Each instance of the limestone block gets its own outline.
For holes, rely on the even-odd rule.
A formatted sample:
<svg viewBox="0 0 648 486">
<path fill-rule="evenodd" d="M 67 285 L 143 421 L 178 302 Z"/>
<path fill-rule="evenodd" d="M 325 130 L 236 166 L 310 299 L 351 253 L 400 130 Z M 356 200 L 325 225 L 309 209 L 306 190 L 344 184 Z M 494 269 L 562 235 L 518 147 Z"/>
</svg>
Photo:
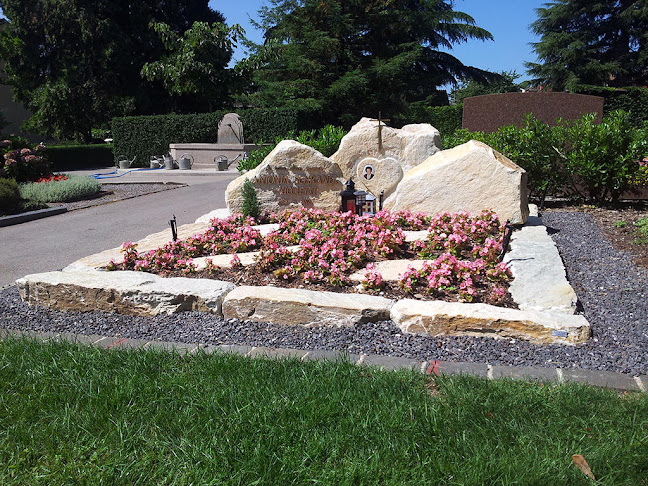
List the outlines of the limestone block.
<svg viewBox="0 0 648 486">
<path fill-rule="evenodd" d="M 202 223 L 209 224 L 212 219 L 224 219 L 228 218 L 231 214 L 228 208 L 220 208 L 212 211 L 203 215 L 196 219 L 195 223 Z"/>
<path fill-rule="evenodd" d="M 384 208 L 393 211 L 408 210 L 434 214 L 446 211 L 452 213 L 463 211 L 478 214 L 484 210 L 494 210 L 502 221 L 509 220 L 513 224 L 524 224 L 529 214 L 526 185 L 526 172 L 507 158 L 483 143 L 472 140 L 462 145 L 437 153 L 418 166 L 405 173 L 393 196 L 385 202 Z"/>
<path fill-rule="evenodd" d="M 222 315 L 222 302 L 225 295 L 235 287 L 232 283 L 215 280 L 206 280 L 177 277 L 173 278 L 162 278 L 155 275 L 142 272 L 120 271 L 110 272 L 85 271 L 81 272 L 52 272 L 28 275 L 16 281 L 22 299 L 29 304 L 45 306 L 66 311 L 108 311 L 134 315 L 151 316 L 194 310 Z"/>
<path fill-rule="evenodd" d="M 246 179 L 250 180 L 255 187 L 261 212 L 278 212 L 291 207 L 309 207 L 318 208 L 328 211 L 337 211 L 340 206 L 339 192 L 344 189 L 342 172 L 339 166 L 314 149 L 292 140 L 285 140 L 279 143 L 259 166 L 234 180 L 228 185 L 225 195 L 227 205 L 232 213 L 241 212 L 243 199 L 241 189 Z"/>
<path fill-rule="evenodd" d="M 574 344 L 586 342 L 590 333 L 589 323 L 583 316 L 558 313 L 527 311 L 498 307 L 485 304 L 452 303 L 440 301 L 421 301 L 406 299 L 397 302 L 391 309 L 391 319 L 402 331 L 413 334 L 446 335 L 459 335 L 516 338 L 539 344 L 555 343 Z"/>
<path fill-rule="evenodd" d="M 262 322 L 269 322 L 285 325 L 300 325 L 308 327 L 329 325 L 340 326 L 350 326 L 362 322 L 371 322 L 389 319 L 389 310 L 394 301 L 380 297 L 360 294 L 346 294 L 322 291 L 269 287 L 241 286 L 229 293 L 223 303 L 223 311 L 225 318 L 232 318 Z"/>
<path fill-rule="evenodd" d="M 384 189 L 386 198 L 392 194 L 404 173 L 423 162 L 430 156 L 439 151 L 440 143 L 440 132 L 429 124 L 408 125 L 399 130 L 382 124 L 380 131 L 380 138 L 382 142 L 382 150 L 379 146 L 379 135 L 378 120 L 369 118 L 362 118 L 341 141 L 339 150 L 330 158 L 340 166 L 345 180 L 353 177 L 357 189 L 370 192 L 376 196 Z M 373 166 L 373 176 L 370 180 L 364 177 L 366 165 Z"/>
<path fill-rule="evenodd" d="M 504 260 L 510 267 L 514 278 L 510 285 L 509 292 L 521 310 L 551 311 L 572 314 L 576 311 L 577 297 L 566 277 L 566 271 L 555 244 L 537 217 L 530 217 L 525 227 L 513 233 L 510 245 L 510 250 L 505 256 Z"/>
</svg>

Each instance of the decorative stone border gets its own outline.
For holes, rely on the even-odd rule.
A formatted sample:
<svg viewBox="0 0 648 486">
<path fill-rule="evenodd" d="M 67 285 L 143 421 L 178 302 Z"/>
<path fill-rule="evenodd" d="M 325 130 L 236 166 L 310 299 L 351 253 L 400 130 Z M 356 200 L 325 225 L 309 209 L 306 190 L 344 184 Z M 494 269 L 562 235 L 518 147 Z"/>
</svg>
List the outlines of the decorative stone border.
<svg viewBox="0 0 648 486">
<path fill-rule="evenodd" d="M 288 325 L 312 326 L 332 324 L 345 325 L 390 319 L 405 332 L 435 335 L 447 334 L 521 338 L 535 343 L 551 343 L 574 344 L 584 342 L 589 338 L 589 322 L 581 315 L 575 315 L 576 295 L 567 281 L 564 267 L 554 244 L 537 216 L 537 209 L 533 208 L 528 225 L 515 233 L 506 260 L 511 267 L 514 278 L 510 291 L 520 309 L 509 309 L 483 304 L 448 303 L 439 301 L 391 300 L 359 293 L 340 293 L 271 287 L 237 286 L 227 282 L 186 278 L 164 278 L 141 272 L 106 272 L 99 269 L 120 256 L 118 248 L 90 256 L 73 263 L 61 272 L 30 275 L 16 281 L 23 300 L 31 304 L 44 305 L 64 310 L 103 310 L 142 315 L 152 315 L 190 310 L 200 310 L 231 318 Z M 147 236 L 137 243 L 139 251 L 153 249 L 169 241 L 169 230 Z M 185 237 L 207 229 L 209 218 L 202 217 L 194 223 L 178 228 L 179 237 Z M 253 264 L 253 253 L 238 255 L 242 262 Z M 408 239 L 425 237 L 426 232 L 407 232 Z M 271 224 L 259 228 L 266 233 L 274 229 Z M 206 258 L 231 260 L 231 255 Z"/>
</svg>

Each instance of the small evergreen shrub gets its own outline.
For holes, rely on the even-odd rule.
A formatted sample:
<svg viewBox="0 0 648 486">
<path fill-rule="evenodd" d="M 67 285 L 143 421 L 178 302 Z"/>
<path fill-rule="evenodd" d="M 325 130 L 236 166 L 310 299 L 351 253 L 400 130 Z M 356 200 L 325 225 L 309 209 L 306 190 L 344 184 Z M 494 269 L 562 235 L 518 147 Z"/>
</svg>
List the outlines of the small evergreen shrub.
<svg viewBox="0 0 648 486">
<path fill-rule="evenodd" d="M 639 219 L 636 223 L 635 221 L 634 225 L 636 226 L 635 233 L 636 239 L 632 242 L 639 245 L 648 244 L 648 217 Z"/>
<path fill-rule="evenodd" d="M 255 189 L 252 183 L 246 177 L 246 179 L 242 187 L 242 213 L 245 217 L 249 216 L 257 219 L 259 215 L 259 206 L 257 197 Z"/>
<path fill-rule="evenodd" d="M 29 200 L 43 203 L 54 202 L 66 202 L 85 198 L 99 193 L 101 189 L 101 183 L 95 179 L 84 176 L 68 176 L 67 179 L 49 182 L 31 183 L 21 184 L 19 187 L 21 197 Z"/>
<path fill-rule="evenodd" d="M 5 215 L 14 213 L 16 209 L 20 206 L 21 198 L 17 182 L 12 179 L 0 178 L 0 215 Z"/>
</svg>

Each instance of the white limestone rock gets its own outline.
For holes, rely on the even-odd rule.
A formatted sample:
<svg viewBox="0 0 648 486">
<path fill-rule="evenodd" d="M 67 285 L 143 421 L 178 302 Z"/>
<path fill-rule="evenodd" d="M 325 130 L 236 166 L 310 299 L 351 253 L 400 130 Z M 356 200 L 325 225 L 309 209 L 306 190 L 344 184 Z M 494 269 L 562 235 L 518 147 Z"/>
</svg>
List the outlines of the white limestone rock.
<svg viewBox="0 0 648 486">
<path fill-rule="evenodd" d="M 270 322 L 283 325 L 299 325 L 308 327 L 330 325 L 341 327 L 354 325 L 361 322 L 373 322 L 389 319 L 389 310 L 394 301 L 380 297 L 360 294 L 346 294 L 331 292 L 289 288 L 242 286 L 230 292 L 223 302 L 223 311 L 225 318 L 232 318 L 262 322 Z"/>
<path fill-rule="evenodd" d="M 224 296 L 235 287 L 232 283 L 215 280 L 207 280 L 177 277 L 173 278 L 164 278 L 144 272 L 118 271 L 113 272 L 89 271 L 80 272 L 52 272 L 28 275 L 16 281 L 22 299 L 29 304 L 45 306 L 66 311 L 105 311 L 144 316 L 152 316 L 192 310 L 222 315 L 222 304 Z"/>
<path fill-rule="evenodd" d="M 555 343 L 568 344 L 586 343 L 590 333 L 590 325 L 582 315 L 570 315 L 563 313 L 537 312 L 498 307 L 485 304 L 471 304 L 436 301 L 423 301 L 404 299 L 397 302 L 391 309 L 391 319 L 404 332 L 414 334 L 427 334 L 432 336 L 445 335 L 459 335 L 516 338 L 539 344 Z"/>
<path fill-rule="evenodd" d="M 384 208 L 393 211 L 406 210 L 419 211 L 429 214 L 435 214 L 446 211 L 452 213 L 463 211 L 478 214 L 485 210 L 492 210 L 497 213 L 502 221 L 508 220 L 513 224 L 524 224 L 529 214 L 526 185 L 526 172 L 503 155 L 481 142 L 473 140 L 449 150 L 441 151 L 430 157 L 423 163 L 407 172 L 392 197 L 385 201 Z"/>
<path fill-rule="evenodd" d="M 509 287 L 509 292 L 521 310 L 527 310 L 557 312 L 572 314 L 576 312 L 577 297 L 566 277 L 566 270 L 555 244 L 537 216 L 531 216 L 523 228 L 513 233 L 510 244 L 510 251 L 505 255 L 504 260 L 511 269 L 514 278 Z"/>
<path fill-rule="evenodd" d="M 250 180 L 255 188 L 261 212 L 277 212 L 293 207 L 308 207 L 317 208 L 327 211 L 337 211 L 340 206 L 339 193 L 344 189 L 342 172 L 339 166 L 316 150 L 292 140 L 284 140 L 275 147 L 259 166 L 234 180 L 228 185 L 225 195 L 227 206 L 233 214 L 241 211 L 243 199 L 241 190 L 246 179 Z"/>
<path fill-rule="evenodd" d="M 357 189 L 367 191 L 378 196 L 383 189 L 386 197 L 392 194 L 404 173 L 420 164 L 430 156 L 439 151 L 440 143 L 440 132 L 429 124 L 419 124 L 407 125 L 400 129 L 391 128 L 383 123 L 380 132 L 382 143 L 382 150 L 379 145 L 378 119 L 362 118 L 341 141 L 339 150 L 330 158 L 340 166 L 345 180 L 353 177 Z M 373 177 L 367 180 L 364 176 L 367 165 L 373 167 Z"/>
</svg>

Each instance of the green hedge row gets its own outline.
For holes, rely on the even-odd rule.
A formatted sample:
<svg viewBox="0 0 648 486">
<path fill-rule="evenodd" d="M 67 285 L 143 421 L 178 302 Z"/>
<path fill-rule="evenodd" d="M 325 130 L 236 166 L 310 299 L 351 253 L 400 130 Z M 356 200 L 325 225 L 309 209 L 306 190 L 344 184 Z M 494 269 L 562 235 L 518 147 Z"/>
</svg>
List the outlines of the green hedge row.
<svg viewBox="0 0 648 486">
<path fill-rule="evenodd" d="M 99 168 L 114 165 L 113 147 L 112 144 L 99 144 L 95 145 L 73 145 L 51 146 L 46 147 L 49 160 L 52 165 L 53 170 L 60 171 Z"/>
<path fill-rule="evenodd" d="M 604 98 L 604 114 L 608 114 L 616 110 L 623 110 L 631 114 L 633 126 L 640 127 L 644 121 L 648 121 L 648 88 L 642 87 L 635 87 L 615 88 L 585 85 L 580 85 L 573 91 L 576 93 L 596 96 L 600 96 Z"/>
<path fill-rule="evenodd" d="M 412 105 L 406 113 L 395 118 L 396 124 L 401 125 L 417 123 L 429 123 L 440 131 L 441 135 L 451 135 L 457 130 L 462 128 L 463 104 L 447 106 L 426 106 L 417 103 Z"/>
<path fill-rule="evenodd" d="M 116 118 L 112 120 L 112 133 L 114 140 L 114 161 L 136 157 L 135 166 L 148 166 L 151 155 L 161 155 L 167 153 L 171 143 L 215 143 L 217 139 L 218 124 L 224 115 L 234 110 L 224 110 L 216 112 L 203 114 L 140 116 Z M 266 109 L 253 108 L 235 110 L 239 115 L 243 124 L 245 141 L 257 143 L 271 141 L 278 137 L 309 128 L 312 118 L 310 113 L 293 109 Z"/>
</svg>

